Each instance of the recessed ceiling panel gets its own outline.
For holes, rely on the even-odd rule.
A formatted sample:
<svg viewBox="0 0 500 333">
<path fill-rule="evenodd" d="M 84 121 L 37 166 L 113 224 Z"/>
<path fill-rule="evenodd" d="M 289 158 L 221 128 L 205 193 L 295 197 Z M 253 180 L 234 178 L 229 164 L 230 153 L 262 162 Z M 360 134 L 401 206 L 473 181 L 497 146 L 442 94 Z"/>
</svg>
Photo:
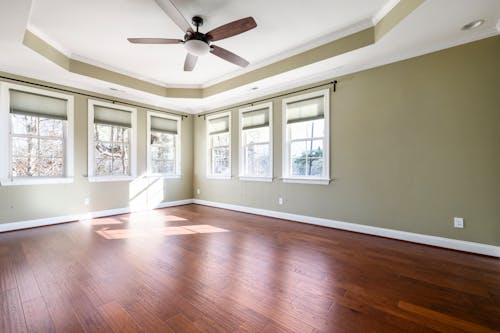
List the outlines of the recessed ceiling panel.
<svg viewBox="0 0 500 333">
<path fill-rule="evenodd" d="M 184 34 L 158 6 L 154 0 L 94 0 L 78 1 L 56 0 L 35 0 L 31 14 L 29 25 L 48 38 L 50 42 L 75 58 L 151 81 L 171 85 L 200 85 L 228 75 L 242 73 L 243 70 L 212 55 L 200 57 L 194 72 L 183 72 L 183 66 L 186 53 L 183 45 L 135 45 L 128 42 L 127 37 L 143 37 L 182 38 Z M 205 22 L 200 31 L 206 32 L 225 23 L 248 16 L 255 17 L 257 28 L 237 36 L 214 43 L 239 55 L 254 64 L 262 63 L 298 48 L 303 48 L 313 41 L 325 38 L 341 30 L 371 19 L 386 5 L 395 1 L 381 0 L 314 0 L 310 1 L 296 0 L 174 0 L 175 4 L 189 22 L 192 16 L 201 15 Z"/>
</svg>

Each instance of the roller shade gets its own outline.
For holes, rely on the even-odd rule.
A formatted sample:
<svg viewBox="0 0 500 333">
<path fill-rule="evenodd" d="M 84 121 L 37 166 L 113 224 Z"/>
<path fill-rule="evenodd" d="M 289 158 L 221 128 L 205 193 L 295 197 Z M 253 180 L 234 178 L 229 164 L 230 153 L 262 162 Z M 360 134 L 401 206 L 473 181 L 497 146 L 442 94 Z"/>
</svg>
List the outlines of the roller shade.
<svg viewBox="0 0 500 333">
<path fill-rule="evenodd" d="M 229 116 L 224 116 L 217 118 L 213 119 L 209 119 L 209 134 L 211 135 L 215 134 L 228 133 L 229 131 Z"/>
<path fill-rule="evenodd" d="M 287 117 L 287 124 L 312 120 L 320 119 L 324 119 L 324 97 L 322 96 L 312 98 L 295 102 L 287 103 L 286 107 Z"/>
<path fill-rule="evenodd" d="M 131 112 L 127 111 L 121 110 L 95 105 L 94 108 L 94 123 L 99 124 L 103 124 L 117 126 L 126 127 L 131 128 Z"/>
<path fill-rule="evenodd" d="M 177 126 L 178 122 L 177 120 L 151 116 L 151 131 L 161 132 L 165 133 L 174 134 L 178 134 Z"/>
<path fill-rule="evenodd" d="M 263 109 L 256 110 L 244 112 L 242 115 L 242 129 L 244 130 L 270 126 L 269 125 L 269 111 L 268 107 Z"/>
<path fill-rule="evenodd" d="M 63 99 L 31 93 L 15 90 L 10 90 L 10 113 L 58 119 L 67 120 L 67 100 Z"/>
</svg>

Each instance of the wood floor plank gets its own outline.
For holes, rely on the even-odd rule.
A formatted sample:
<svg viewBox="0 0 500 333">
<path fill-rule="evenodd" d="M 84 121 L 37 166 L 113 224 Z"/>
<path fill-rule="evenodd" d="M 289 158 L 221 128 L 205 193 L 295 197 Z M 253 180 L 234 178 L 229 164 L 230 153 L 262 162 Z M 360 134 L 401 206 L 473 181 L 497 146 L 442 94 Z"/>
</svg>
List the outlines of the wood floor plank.
<svg viewBox="0 0 500 333">
<path fill-rule="evenodd" d="M 116 333 L 130 333 L 139 332 L 139 327 L 132 317 L 129 314 L 121 305 L 115 302 L 111 302 L 103 305 L 99 308 L 104 317 L 108 324 L 112 329 Z"/>
<path fill-rule="evenodd" d="M 298 332 L 303 333 L 354 332 L 500 332 L 500 263 L 498 259 L 260 216 L 196 205 L 176 207 L 0 234 L 0 332 L 168 332 Z"/>
<path fill-rule="evenodd" d="M 22 303 L 24 313 L 27 326 L 28 332 L 35 332 L 39 333 L 44 332 L 55 332 L 55 327 L 53 322 L 51 318 L 46 304 L 42 298 L 33 299 Z"/>
<path fill-rule="evenodd" d="M 57 333 L 71 332 L 78 333 L 85 332 L 85 331 L 79 320 L 74 312 L 74 310 L 69 300 L 57 297 L 52 297 L 47 299 L 47 308 Z"/>
<path fill-rule="evenodd" d="M 429 309 L 413 304 L 402 301 L 398 302 L 398 307 L 406 311 L 418 314 L 422 316 L 430 318 L 438 321 L 448 325 L 451 327 L 455 327 L 467 332 L 484 333 L 494 333 L 499 331 L 483 326 L 470 322 Z"/>
<path fill-rule="evenodd" d="M 19 293 L 17 289 L 10 289 L 0 293 L 0 332 L 12 332 L 18 333 L 27 332 L 27 328 L 25 320 L 24 313 L 21 303 Z"/>
</svg>

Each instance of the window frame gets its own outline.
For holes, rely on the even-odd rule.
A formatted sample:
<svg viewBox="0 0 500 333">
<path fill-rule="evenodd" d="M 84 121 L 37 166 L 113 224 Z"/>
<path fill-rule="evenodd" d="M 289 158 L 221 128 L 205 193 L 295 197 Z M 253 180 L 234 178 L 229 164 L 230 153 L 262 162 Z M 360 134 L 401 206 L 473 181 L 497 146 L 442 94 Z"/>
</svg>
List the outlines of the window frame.
<svg viewBox="0 0 500 333">
<path fill-rule="evenodd" d="M 88 175 L 87 175 L 89 182 L 103 182 L 126 181 L 131 181 L 135 179 L 137 174 L 137 110 L 138 109 L 122 105 L 90 99 L 88 101 Z M 130 175 L 108 175 L 100 176 L 94 174 L 94 170 L 95 158 L 94 154 L 95 144 L 94 135 L 95 137 L 94 128 L 94 106 L 100 106 L 115 109 L 131 112 L 131 130 L 129 135 L 130 139 L 130 170 Z"/>
<path fill-rule="evenodd" d="M 176 116 L 158 112 L 148 111 L 147 114 L 147 164 L 147 174 L 150 176 L 159 176 L 165 178 L 181 178 L 181 148 L 182 150 L 181 143 L 181 127 L 182 116 Z M 177 121 L 177 133 L 175 141 L 176 152 L 175 161 L 176 170 L 175 174 L 163 173 L 152 173 L 151 146 L 151 117 L 156 117 L 160 118 L 173 120 Z"/>
<path fill-rule="evenodd" d="M 48 90 L 6 82 L 1 82 L 0 85 L 0 185 L 5 186 L 30 185 L 47 184 L 57 184 L 72 183 L 74 178 L 74 97 L 70 95 Z M 66 124 L 66 133 L 64 133 L 64 176 L 59 177 L 43 176 L 11 177 L 11 170 L 12 161 L 11 138 L 10 99 L 10 90 L 13 90 L 66 100 L 66 113 L 67 117 Z"/>
<path fill-rule="evenodd" d="M 251 181 L 272 182 L 273 180 L 274 169 L 273 159 L 274 161 L 273 150 L 273 102 L 269 102 L 240 109 L 239 112 L 238 134 L 239 142 L 239 180 Z M 270 176 L 250 176 L 245 174 L 244 155 L 243 130 L 243 114 L 251 111 L 265 109 L 263 108 L 267 108 L 269 115 L 269 143 L 270 165 Z"/>
<path fill-rule="evenodd" d="M 232 151 L 231 153 L 232 147 L 232 120 L 231 111 L 222 113 L 218 113 L 206 116 L 205 125 L 206 123 L 206 144 L 207 142 L 206 150 L 206 177 L 209 179 L 216 179 L 227 180 L 232 178 Z M 229 129 L 229 157 L 228 155 L 229 161 L 229 175 L 215 175 L 211 173 L 212 167 L 211 168 L 212 162 L 211 155 L 210 153 L 212 148 L 211 145 L 209 130 L 209 122 L 211 119 L 215 119 L 224 117 L 228 115 Z"/>
<path fill-rule="evenodd" d="M 282 100 L 282 178 L 283 182 L 290 183 L 315 184 L 322 185 L 327 185 L 331 182 L 330 175 L 330 89 L 322 89 L 309 93 L 293 96 Z M 292 176 L 289 172 L 290 158 L 290 142 L 288 133 L 287 114 L 287 104 L 294 102 L 305 100 L 319 96 L 323 96 L 324 110 L 324 128 L 323 145 L 324 149 L 323 162 L 323 173 L 320 177 L 314 176 Z"/>
</svg>

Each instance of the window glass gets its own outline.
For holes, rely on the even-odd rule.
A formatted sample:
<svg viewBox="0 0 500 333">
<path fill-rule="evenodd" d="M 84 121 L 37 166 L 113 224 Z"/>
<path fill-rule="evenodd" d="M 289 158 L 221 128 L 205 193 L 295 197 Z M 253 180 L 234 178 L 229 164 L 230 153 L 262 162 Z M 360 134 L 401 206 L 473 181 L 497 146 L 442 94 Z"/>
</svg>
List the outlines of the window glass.
<svg viewBox="0 0 500 333">
<path fill-rule="evenodd" d="M 65 173 L 66 120 L 58 119 L 50 119 L 34 115 L 10 114 L 11 124 L 10 146 L 11 154 L 11 173 L 12 177 L 63 177 Z"/>
<path fill-rule="evenodd" d="M 130 175 L 130 146 L 129 137 L 130 128 L 113 125 L 103 124 L 94 124 L 94 136 L 95 149 L 94 153 L 95 163 L 95 168 L 94 172 L 96 176 L 115 175 Z"/>
<path fill-rule="evenodd" d="M 173 134 L 153 131 L 151 133 L 150 151 L 151 157 L 151 172 L 161 174 L 169 174 L 173 175 L 177 173 L 176 166 L 176 158 L 177 154 L 176 149 L 177 134 Z"/>
<path fill-rule="evenodd" d="M 284 101 L 285 108 L 284 135 L 284 145 L 283 149 L 284 153 L 283 170 L 284 177 L 307 178 L 328 178 L 329 173 L 327 157 L 325 153 L 328 149 L 329 138 L 325 136 L 328 131 L 327 117 L 328 113 L 324 111 L 328 109 L 328 92 L 326 90 L 323 95 L 305 94 L 303 99 L 291 98 L 290 102 Z"/>
</svg>

